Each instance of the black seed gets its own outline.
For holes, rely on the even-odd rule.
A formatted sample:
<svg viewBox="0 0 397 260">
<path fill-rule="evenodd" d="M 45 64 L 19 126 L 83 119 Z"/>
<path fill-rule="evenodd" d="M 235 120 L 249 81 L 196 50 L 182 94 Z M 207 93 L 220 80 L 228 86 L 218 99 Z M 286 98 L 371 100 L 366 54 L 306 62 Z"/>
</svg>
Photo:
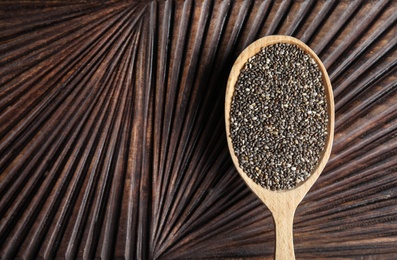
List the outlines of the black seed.
<svg viewBox="0 0 397 260">
<path fill-rule="evenodd" d="M 257 183 L 270 190 L 281 190 L 292 189 L 298 184 L 305 181 L 317 164 L 324 148 L 327 135 L 328 116 L 322 74 L 313 58 L 297 46 L 292 44 L 280 43 L 263 48 L 260 52 L 250 58 L 241 71 L 236 84 L 231 106 L 231 121 L 230 125 L 232 143 L 241 168 Z"/>
</svg>

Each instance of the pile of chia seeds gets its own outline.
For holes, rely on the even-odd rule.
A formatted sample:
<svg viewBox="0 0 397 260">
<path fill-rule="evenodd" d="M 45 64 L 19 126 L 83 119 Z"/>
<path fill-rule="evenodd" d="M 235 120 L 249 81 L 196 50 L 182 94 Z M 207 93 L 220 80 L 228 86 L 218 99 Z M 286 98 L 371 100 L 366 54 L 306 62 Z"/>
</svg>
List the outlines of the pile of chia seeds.
<svg viewBox="0 0 397 260">
<path fill-rule="evenodd" d="M 284 190 L 291 189 L 307 179 L 318 163 L 324 149 L 327 135 L 327 126 L 328 122 L 327 105 L 321 71 L 313 58 L 295 44 L 279 43 L 264 48 L 248 60 L 241 71 L 237 81 L 232 99 L 230 117 L 230 135 L 235 153 L 238 159 L 240 166 L 248 176 L 263 187 L 272 190 Z"/>
</svg>

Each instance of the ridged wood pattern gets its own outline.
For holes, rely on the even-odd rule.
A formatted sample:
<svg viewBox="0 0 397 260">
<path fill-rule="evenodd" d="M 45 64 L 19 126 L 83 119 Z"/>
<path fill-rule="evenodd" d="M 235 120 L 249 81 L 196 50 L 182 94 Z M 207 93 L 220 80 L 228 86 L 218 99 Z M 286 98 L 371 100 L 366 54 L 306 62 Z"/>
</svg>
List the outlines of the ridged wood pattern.
<svg viewBox="0 0 397 260">
<path fill-rule="evenodd" d="M 99 258 L 153 259 L 265 257 L 272 259 L 274 244 L 273 224 L 268 210 L 245 185 L 233 165 L 227 148 L 223 116 L 226 81 L 235 58 L 248 44 L 265 35 L 278 34 L 292 35 L 307 43 L 321 58 L 328 70 L 334 90 L 336 110 L 336 127 L 333 151 L 325 170 L 297 210 L 294 223 L 294 241 L 297 258 L 396 259 L 397 253 L 397 2 L 392 0 L 355 1 L 234 1 L 230 0 L 97 2 L 85 1 L 1 1 L 0 7 L 0 254 L 2 258 Z"/>
</svg>

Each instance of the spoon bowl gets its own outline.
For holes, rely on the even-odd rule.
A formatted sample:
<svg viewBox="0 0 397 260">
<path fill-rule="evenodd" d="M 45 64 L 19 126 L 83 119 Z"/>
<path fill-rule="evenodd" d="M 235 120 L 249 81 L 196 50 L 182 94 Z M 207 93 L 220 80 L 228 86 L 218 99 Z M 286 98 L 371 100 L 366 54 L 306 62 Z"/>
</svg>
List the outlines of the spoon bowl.
<svg viewBox="0 0 397 260">
<path fill-rule="evenodd" d="M 239 56 L 233 66 L 228 80 L 227 85 L 225 104 L 225 117 L 227 140 L 230 153 L 235 166 L 241 176 L 249 187 L 263 202 L 268 207 L 272 214 L 275 225 L 276 236 L 275 259 L 294 259 L 293 234 L 293 218 L 298 205 L 318 178 L 323 170 L 330 156 L 332 146 L 334 131 L 334 102 L 332 88 L 329 77 L 325 68 L 321 61 L 314 52 L 306 44 L 295 38 L 288 36 L 267 36 L 256 41 L 247 47 Z M 319 69 L 322 73 L 322 77 L 325 93 L 325 99 L 327 103 L 328 122 L 327 125 L 327 135 L 324 148 L 316 166 L 312 171 L 309 178 L 302 182 L 293 189 L 287 190 L 274 191 L 267 189 L 256 183 L 248 176 L 240 166 L 232 144 L 230 132 L 230 116 L 232 100 L 238 78 L 242 69 L 247 62 L 249 58 L 260 52 L 262 48 L 277 43 L 287 43 L 296 45 L 312 57 L 317 64 Z"/>
</svg>

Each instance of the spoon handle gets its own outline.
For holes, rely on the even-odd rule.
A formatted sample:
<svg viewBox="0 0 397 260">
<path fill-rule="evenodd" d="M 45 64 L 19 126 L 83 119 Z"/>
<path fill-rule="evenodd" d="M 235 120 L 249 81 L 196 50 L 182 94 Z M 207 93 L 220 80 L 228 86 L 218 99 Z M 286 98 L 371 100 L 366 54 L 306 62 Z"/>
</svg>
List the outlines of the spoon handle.
<svg viewBox="0 0 397 260">
<path fill-rule="evenodd" d="M 293 240 L 293 221 L 295 209 L 289 210 L 281 211 L 277 212 L 277 214 L 273 214 L 273 220 L 274 218 L 276 236 L 275 257 L 276 260 L 291 260 L 295 259 Z"/>
</svg>

